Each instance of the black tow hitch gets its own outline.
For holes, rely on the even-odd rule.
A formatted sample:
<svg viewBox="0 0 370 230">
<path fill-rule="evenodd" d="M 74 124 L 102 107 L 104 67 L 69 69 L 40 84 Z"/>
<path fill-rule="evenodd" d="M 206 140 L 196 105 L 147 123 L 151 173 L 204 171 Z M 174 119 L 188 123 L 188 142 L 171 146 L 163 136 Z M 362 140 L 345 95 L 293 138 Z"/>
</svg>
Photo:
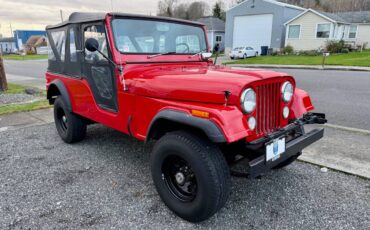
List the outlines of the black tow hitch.
<svg viewBox="0 0 370 230">
<path fill-rule="evenodd" d="M 323 124 L 327 123 L 326 115 L 323 113 L 308 113 L 304 115 L 302 119 L 300 119 L 303 123 L 304 124 Z"/>
</svg>

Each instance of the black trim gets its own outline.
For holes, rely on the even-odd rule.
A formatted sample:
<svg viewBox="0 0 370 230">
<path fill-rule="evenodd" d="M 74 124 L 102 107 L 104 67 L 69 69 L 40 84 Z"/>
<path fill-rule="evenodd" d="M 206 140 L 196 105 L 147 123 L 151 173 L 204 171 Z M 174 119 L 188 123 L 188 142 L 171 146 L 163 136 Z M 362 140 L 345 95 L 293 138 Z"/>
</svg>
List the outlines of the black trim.
<svg viewBox="0 0 370 230">
<path fill-rule="evenodd" d="M 206 60 L 202 60 L 200 61 L 150 61 L 144 62 L 146 61 L 140 62 L 126 62 L 126 64 L 155 64 L 170 63 L 189 63 L 196 62 L 194 63 L 201 62 L 209 62 Z"/>
<path fill-rule="evenodd" d="M 207 135 L 210 140 L 216 143 L 222 143 L 227 142 L 221 130 L 215 123 L 210 120 L 200 118 L 192 116 L 184 112 L 177 111 L 173 110 L 162 110 L 155 116 L 149 126 L 146 138 L 147 143 L 151 139 L 151 135 L 153 131 L 152 129 L 154 125 L 157 121 L 162 119 L 178 123 L 200 129 Z"/>
<path fill-rule="evenodd" d="M 50 100 L 52 99 L 52 95 L 50 95 L 50 88 L 54 85 L 59 90 L 60 94 L 60 96 L 65 104 L 67 108 L 68 112 L 72 112 L 72 107 L 70 97 L 66 87 L 65 87 L 64 83 L 60 80 L 56 80 L 52 81 L 48 88 L 47 97 L 48 100 Z"/>
<path fill-rule="evenodd" d="M 203 23 L 185 20 L 166 17 L 151 16 L 134 14 L 120 13 L 115 12 L 105 13 L 95 13 L 77 12 L 73 12 L 69 17 L 69 19 L 61 23 L 54 25 L 48 25 L 45 29 L 50 29 L 62 27 L 69 24 L 76 23 L 82 23 L 103 20 L 105 20 L 106 16 L 110 15 L 109 16 L 125 18 L 135 18 L 139 19 L 156 20 L 163 21 L 176 22 L 180 23 L 193 25 L 204 26 L 204 24 Z"/>
<path fill-rule="evenodd" d="M 263 155 L 249 162 L 248 177 L 253 178 L 257 177 L 262 174 L 268 171 L 272 168 L 285 161 L 292 157 L 300 155 L 301 151 L 308 146 L 322 138 L 324 134 L 324 129 L 322 128 L 320 129 L 315 129 L 287 143 L 286 144 L 286 151 L 277 160 L 273 161 L 266 162 L 266 154 Z"/>
</svg>

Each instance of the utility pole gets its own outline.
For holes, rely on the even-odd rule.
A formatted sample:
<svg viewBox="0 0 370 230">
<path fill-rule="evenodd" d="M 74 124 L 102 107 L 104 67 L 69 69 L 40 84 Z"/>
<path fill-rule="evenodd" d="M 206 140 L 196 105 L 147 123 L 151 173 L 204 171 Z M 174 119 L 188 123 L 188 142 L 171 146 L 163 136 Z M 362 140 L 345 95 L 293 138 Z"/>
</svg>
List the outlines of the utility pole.
<svg viewBox="0 0 370 230">
<path fill-rule="evenodd" d="M 11 37 L 13 37 L 13 31 L 11 21 L 10 23 L 10 27 Z"/>
<path fill-rule="evenodd" d="M 62 9 L 60 9 L 60 12 L 61 22 L 65 21 L 63 19 L 63 13 Z"/>
</svg>

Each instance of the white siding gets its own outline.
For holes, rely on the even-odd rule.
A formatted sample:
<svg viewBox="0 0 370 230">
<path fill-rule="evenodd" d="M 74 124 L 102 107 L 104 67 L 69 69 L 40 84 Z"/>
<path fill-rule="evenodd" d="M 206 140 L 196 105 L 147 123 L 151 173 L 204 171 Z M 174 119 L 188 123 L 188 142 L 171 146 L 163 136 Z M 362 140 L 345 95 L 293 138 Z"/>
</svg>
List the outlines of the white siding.
<svg viewBox="0 0 370 230">
<path fill-rule="evenodd" d="M 286 35 L 286 40 L 285 44 L 293 46 L 295 50 L 315 50 L 321 47 L 324 47 L 327 40 L 330 40 L 331 38 L 328 39 L 324 38 L 316 38 L 316 34 L 317 24 L 326 23 L 331 23 L 331 33 L 330 37 L 334 36 L 333 35 L 334 24 L 328 20 L 318 15 L 311 12 L 307 12 L 307 13 L 287 24 L 287 29 L 289 25 L 301 25 L 301 33 L 299 39 L 289 39 Z"/>
<path fill-rule="evenodd" d="M 367 42 L 368 43 L 367 48 L 369 48 L 370 46 L 370 24 L 365 24 L 367 25 L 359 25 L 358 27 L 357 34 L 357 38 L 356 40 L 358 44 L 362 44 Z"/>
</svg>

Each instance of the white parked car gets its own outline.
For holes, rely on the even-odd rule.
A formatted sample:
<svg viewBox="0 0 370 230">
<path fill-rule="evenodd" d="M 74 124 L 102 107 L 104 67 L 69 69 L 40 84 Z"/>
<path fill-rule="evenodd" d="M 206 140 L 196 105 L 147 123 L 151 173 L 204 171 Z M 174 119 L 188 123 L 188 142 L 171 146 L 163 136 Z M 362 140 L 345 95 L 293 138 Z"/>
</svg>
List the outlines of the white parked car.
<svg viewBox="0 0 370 230">
<path fill-rule="evenodd" d="M 256 52 L 252 47 L 236 47 L 231 51 L 230 56 L 231 59 L 238 58 L 245 58 L 243 59 L 250 57 L 256 57 L 258 54 L 257 50 Z"/>
</svg>

